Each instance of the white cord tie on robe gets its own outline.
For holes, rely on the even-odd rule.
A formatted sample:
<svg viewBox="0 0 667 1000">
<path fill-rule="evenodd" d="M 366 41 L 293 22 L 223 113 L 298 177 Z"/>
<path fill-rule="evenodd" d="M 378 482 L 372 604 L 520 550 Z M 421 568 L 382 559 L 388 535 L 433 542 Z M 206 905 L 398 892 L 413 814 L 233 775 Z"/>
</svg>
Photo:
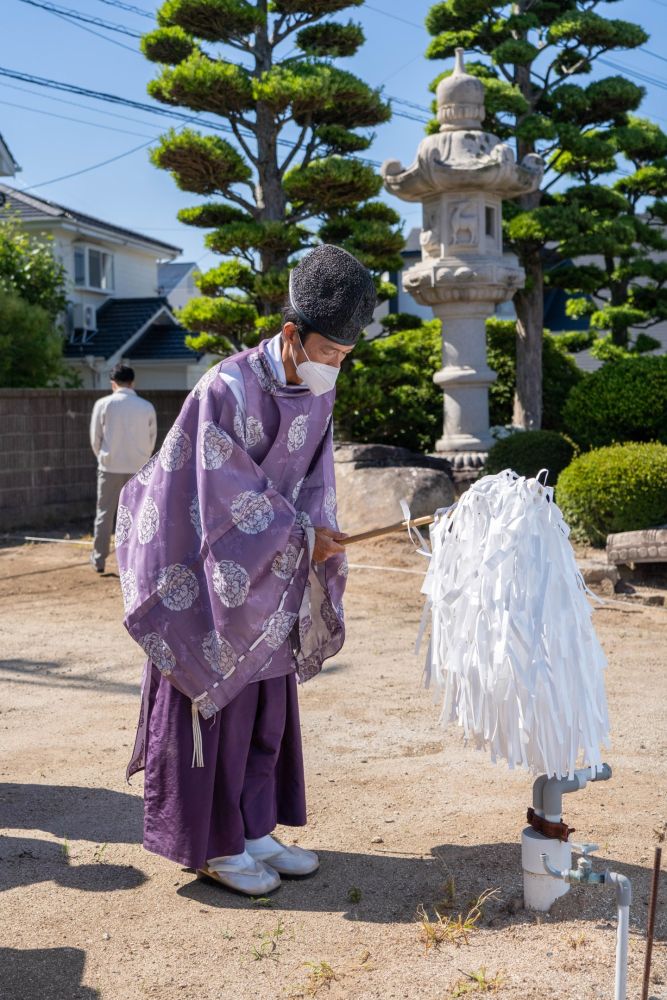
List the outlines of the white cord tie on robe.
<svg viewBox="0 0 667 1000">
<path fill-rule="evenodd" d="M 193 748 L 192 767 L 204 767 L 202 735 L 197 704 L 194 700 L 191 705 L 192 715 L 193 743 Z"/>
</svg>

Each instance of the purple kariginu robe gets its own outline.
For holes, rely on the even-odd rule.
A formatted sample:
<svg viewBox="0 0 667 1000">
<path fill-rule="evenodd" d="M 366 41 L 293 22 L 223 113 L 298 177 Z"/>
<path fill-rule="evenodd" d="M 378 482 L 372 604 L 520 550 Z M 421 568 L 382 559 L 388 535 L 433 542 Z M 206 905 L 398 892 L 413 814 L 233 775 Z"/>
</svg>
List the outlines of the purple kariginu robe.
<svg viewBox="0 0 667 1000">
<path fill-rule="evenodd" d="M 265 353 L 265 343 L 230 359 L 242 373 L 247 407 L 243 415 L 229 386 L 219 376 L 227 360 L 211 368 L 192 391 L 158 453 L 125 485 L 118 508 L 116 543 L 128 633 L 143 647 L 150 661 L 181 692 L 190 699 L 204 719 L 211 717 L 254 680 L 273 656 L 279 658 L 288 642 L 295 655 L 300 680 L 307 680 L 321 669 L 322 661 L 338 652 L 344 641 L 342 601 L 346 574 L 345 556 L 331 558 L 304 573 L 303 561 L 311 562 L 312 525 L 337 527 L 331 417 L 335 392 L 315 397 L 305 385 L 285 385 L 277 381 Z M 143 748 L 138 741 L 130 771 L 140 768 Z"/>
</svg>

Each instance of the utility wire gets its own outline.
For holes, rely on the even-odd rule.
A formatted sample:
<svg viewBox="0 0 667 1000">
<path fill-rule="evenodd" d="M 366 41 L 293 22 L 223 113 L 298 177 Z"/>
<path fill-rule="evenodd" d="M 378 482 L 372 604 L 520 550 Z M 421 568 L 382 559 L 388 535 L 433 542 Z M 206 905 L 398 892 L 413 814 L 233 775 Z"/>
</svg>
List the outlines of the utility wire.
<svg viewBox="0 0 667 1000">
<path fill-rule="evenodd" d="M 121 0 L 101 0 L 99 1 L 107 5 L 118 9 L 154 20 L 155 18 L 155 13 L 146 10 L 124 2 Z"/>
<path fill-rule="evenodd" d="M 144 133 L 140 133 L 95 122 L 57 113 L 49 109 L 40 109 L 8 101 L 0 100 L 0 105 L 6 106 L 39 114 L 58 119 L 86 125 L 92 127 L 108 131 L 150 139 L 152 141 L 157 141 L 160 136 L 148 136 Z"/>
<path fill-rule="evenodd" d="M 80 21 L 108 30 L 124 34 L 131 37 L 137 38 L 141 37 L 140 33 L 132 30 L 120 24 L 109 22 L 101 18 L 84 14 L 70 8 L 66 8 L 43 0 L 20 0 L 18 1 L 67 18 L 71 18 Z"/>
<path fill-rule="evenodd" d="M 151 139 L 149 141 L 134 147 L 122 153 L 68 174 L 19 189 L 23 192 L 31 191 L 38 188 L 76 177 L 100 168 L 126 157 L 140 150 L 148 147 L 155 140 Z"/>
<path fill-rule="evenodd" d="M 425 31 L 425 25 L 414 22 L 374 6 L 366 2 L 363 6 L 373 11 L 387 17 L 402 23 L 419 29 Z"/>
<path fill-rule="evenodd" d="M 125 44 L 125 43 L 102 34 L 94 29 L 75 20 L 73 20 L 67 16 L 59 13 L 53 12 L 56 17 L 68 24 L 86 32 L 120 48 L 131 52 L 136 55 L 139 54 L 138 50 Z"/>
<path fill-rule="evenodd" d="M 186 123 L 193 123 L 227 133 L 233 133 L 233 129 L 223 123 L 200 119 L 171 109 L 154 106 L 141 102 L 100 91 L 95 91 L 75 85 L 36 76 L 9 69 L 5 67 L 0 67 L 0 76 L 6 77 L 39 86 L 87 97 L 93 99 L 130 107 L 141 111 L 173 118 Z M 283 138 L 279 138 L 277 143 L 284 147 L 293 148 L 295 143 Z M 379 162 L 362 157 L 355 157 L 363 162 L 376 167 L 380 166 Z M 252 137 L 252 133 L 244 132 L 244 138 Z"/>
<path fill-rule="evenodd" d="M 130 107 L 140 111 L 172 118 L 185 122 L 195 123 L 212 129 L 229 133 L 233 131 L 231 127 L 218 122 L 202 119 L 157 105 L 153 106 L 142 102 L 101 91 L 97 91 L 71 84 L 13 70 L 0 66 L 0 76 L 43 87 L 114 104 Z"/>
<path fill-rule="evenodd" d="M 56 97 L 10 83 L 4 82 L 0 82 L 0 87 L 13 90 L 56 103 L 83 109 L 87 111 L 93 111 L 97 114 L 129 122 L 136 125 L 144 125 L 151 128 L 157 127 L 155 122 L 147 122 L 130 116 L 108 111 L 100 108 L 93 109 L 88 105 L 61 97 Z"/>
</svg>

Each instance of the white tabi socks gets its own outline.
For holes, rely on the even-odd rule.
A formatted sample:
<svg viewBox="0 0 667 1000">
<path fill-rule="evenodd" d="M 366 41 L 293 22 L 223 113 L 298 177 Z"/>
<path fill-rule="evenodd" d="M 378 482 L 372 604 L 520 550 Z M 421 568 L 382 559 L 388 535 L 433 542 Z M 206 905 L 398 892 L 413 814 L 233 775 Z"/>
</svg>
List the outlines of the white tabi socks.
<svg viewBox="0 0 667 1000">
<path fill-rule="evenodd" d="M 270 834 L 258 839 L 245 841 L 246 853 L 250 855 L 257 860 L 266 864 L 281 875 L 288 877 L 303 877 L 313 873 L 319 868 L 319 859 L 316 853 L 296 846 L 285 846 Z"/>
<path fill-rule="evenodd" d="M 207 860 L 207 866 L 201 873 L 213 879 L 226 887 L 238 892 L 253 896 L 262 896 L 278 888 L 281 883 L 280 876 L 275 870 L 260 859 L 256 859 L 246 850 L 241 854 L 217 857 Z"/>
</svg>

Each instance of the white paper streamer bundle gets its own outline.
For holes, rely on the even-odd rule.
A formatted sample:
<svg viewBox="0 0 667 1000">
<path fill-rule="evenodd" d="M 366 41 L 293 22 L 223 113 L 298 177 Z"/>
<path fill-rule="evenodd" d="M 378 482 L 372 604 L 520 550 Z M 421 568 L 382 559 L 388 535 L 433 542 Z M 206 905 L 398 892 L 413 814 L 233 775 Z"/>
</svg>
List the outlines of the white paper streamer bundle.
<svg viewBox="0 0 667 1000">
<path fill-rule="evenodd" d="M 553 500 L 553 489 L 509 471 L 480 479 L 465 492 L 450 516 L 440 516 L 430 530 L 432 555 L 423 590 L 432 614 L 432 636 L 427 662 L 426 683 L 433 682 L 445 693 L 441 720 L 446 724 L 457 719 L 467 737 L 489 750 L 494 761 L 503 757 L 511 768 L 517 765 L 551 776 L 571 775 L 576 766 L 601 765 L 601 744 L 608 746 L 609 729 L 604 681 L 605 657 L 593 629 L 586 589 L 568 540 L 569 530 Z"/>
</svg>

